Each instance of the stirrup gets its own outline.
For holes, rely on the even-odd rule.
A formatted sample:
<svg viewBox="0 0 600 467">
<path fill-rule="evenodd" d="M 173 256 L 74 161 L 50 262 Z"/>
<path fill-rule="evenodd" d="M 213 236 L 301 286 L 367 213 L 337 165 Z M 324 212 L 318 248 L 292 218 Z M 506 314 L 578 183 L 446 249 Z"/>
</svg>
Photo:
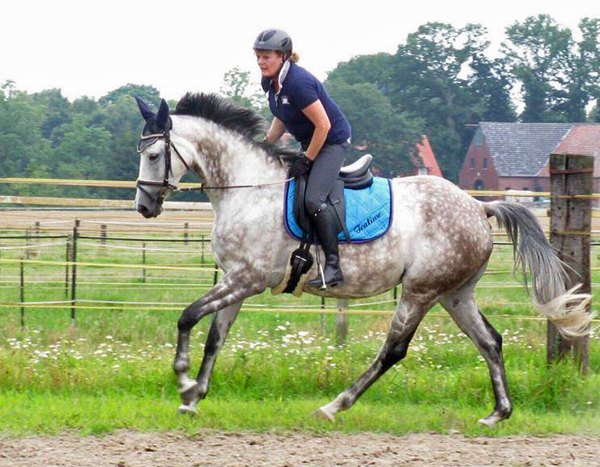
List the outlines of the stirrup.
<svg viewBox="0 0 600 467">
<path fill-rule="evenodd" d="M 321 284 L 319 287 L 320 290 L 326 290 L 327 288 L 327 284 L 325 280 L 324 271 L 324 270 L 321 264 L 319 264 L 318 267 L 319 271 L 318 276 L 319 276 L 321 280 Z M 315 278 L 315 282 L 317 279 L 319 278 Z"/>
<path fill-rule="evenodd" d="M 329 287 L 333 287 L 344 284 L 343 274 L 342 276 L 341 271 L 338 267 L 338 271 L 342 279 L 338 279 L 335 277 L 328 283 L 325 279 L 325 274 L 321 264 L 319 264 L 319 268 L 317 277 L 307 282 L 309 286 L 316 287 L 320 290 L 325 290 Z"/>
</svg>

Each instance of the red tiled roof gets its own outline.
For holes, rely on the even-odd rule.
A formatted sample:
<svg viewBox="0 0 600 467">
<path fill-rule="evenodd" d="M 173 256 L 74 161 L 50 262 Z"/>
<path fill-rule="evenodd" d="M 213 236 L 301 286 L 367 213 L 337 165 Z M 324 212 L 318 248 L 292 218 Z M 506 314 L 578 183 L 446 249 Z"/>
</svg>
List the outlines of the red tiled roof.
<svg viewBox="0 0 600 467">
<path fill-rule="evenodd" d="M 422 141 L 416 145 L 418 153 L 417 154 L 420 159 L 421 164 L 428 169 L 428 174 L 443 177 L 443 175 L 440 169 L 436 158 L 431 147 L 427 136 L 423 135 Z"/>
<path fill-rule="evenodd" d="M 563 139 L 552 152 L 553 154 L 570 155 L 583 155 L 600 156 L 600 125 L 596 124 L 575 124 Z M 600 162 L 594 165 L 594 177 L 600 177 Z M 538 175 L 541 176 L 548 176 L 548 161 Z"/>
<path fill-rule="evenodd" d="M 595 156 L 600 155 L 600 125 L 588 124 L 579 124 L 574 126 L 563 140 L 552 153 L 557 154 L 571 155 L 573 154 L 582 155 L 590 155 Z"/>
</svg>

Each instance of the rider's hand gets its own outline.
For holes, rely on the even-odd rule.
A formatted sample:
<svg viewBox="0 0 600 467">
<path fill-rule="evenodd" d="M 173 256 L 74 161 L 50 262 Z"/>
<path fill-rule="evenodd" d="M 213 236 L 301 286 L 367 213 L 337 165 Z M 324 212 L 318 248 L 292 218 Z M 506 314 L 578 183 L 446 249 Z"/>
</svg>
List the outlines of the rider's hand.
<svg viewBox="0 0 600 467">
<path fill-rule="evenodd" d="M 301 154 L 292 164 L 288 172 L 288 178 L 295 178 L 300 177 L 305 174 L 309 172 L 313 162 L 304 155 L 306 154 Z"/>
</svg>

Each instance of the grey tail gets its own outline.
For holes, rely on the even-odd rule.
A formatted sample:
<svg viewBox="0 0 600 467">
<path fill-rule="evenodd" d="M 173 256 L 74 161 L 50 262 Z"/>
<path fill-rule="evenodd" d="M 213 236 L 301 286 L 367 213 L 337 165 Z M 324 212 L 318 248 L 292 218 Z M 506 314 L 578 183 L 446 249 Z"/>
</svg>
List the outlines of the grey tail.
<svg viewBox="0 0 600 467">
<path fill-rule="evenodd" d="M 568 290 L 566 286 L 568 279 L 567 266 L 555 253 L 535 216 L 525 207 L 516 203 L 495 201 L 483 204 L 488 217 L 495 217 L 500 228 L 504 228 L 510 240 L 513 244 L 515 261 L 514 272 L 521 271 L 527 287 L 527 275 L 530 274 L 534 303 L 539 312 L 552 321 L 564 336 L 579 336 L 588 334 L 593 315 L 587 311 L 592 295 L 574 293 L 581 287 L 581 283 Z"/>
</svg>

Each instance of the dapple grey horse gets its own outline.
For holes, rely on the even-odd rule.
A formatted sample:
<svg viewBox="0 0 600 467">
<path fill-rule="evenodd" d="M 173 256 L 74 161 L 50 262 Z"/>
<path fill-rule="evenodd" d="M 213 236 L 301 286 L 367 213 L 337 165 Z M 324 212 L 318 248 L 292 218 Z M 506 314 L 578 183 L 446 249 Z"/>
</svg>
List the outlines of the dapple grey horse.
<svg viewBox="0 0 600 467">
<path fill-rule="evenodd" d="M 494 216 L 513 241 L 517 263 L 531 272 L 533 297 L 537 309 L 567 335 L 579 335 L 588 332 L 591 316 L 585 311 L 591 297 L 567 289 L 565 268 L 551 248 L 534 216 L 523 206 L 505 202 L 479 202 L 442 177 L 417 176 L 393 179 L 393 224 L 385 236 L 366 244 L 344 244 L 339 247 L 345 279 L 344 285 L 322 291 L 306 286 L 304 291 L 317 295 L 345 298 L 362 298 L 382 293 L 402 283 L 401 298 L 384 343 L 372 364 L 348 389 L 317 412 L 326 419 L 333 420 L 336 413 L 350 408 L 365 391 L 392 366 L 405 357 L 409 344 L 421 321 L 431 307 L 440 302 L 459 327 L 476 345 L 488 365 L 495 397 L 495 408 L 491 414 L 479 421 L 491 426 L 511 415 L 512 410 L 502 353 L 502 338 L 481 313 L 473 297 L 475 286 L 485 271 L 493 246 L 489 217 Z M 163 200 L 172 192 L 188 169 L 196 172 L 206 186 L 215 217 L 211 241 L 217 263 L 224 273 L 218 284 L 184 310 L 178 322 L 178 342 L 173 367 L 177 376 L 182 412 L 196 412 L 196 403 L 205 397 L 218 353 L 245 299 L 279 285 L 283 281 L 290 254 L 299 245 L 283 228 L 284 183 L 288 169 L 281 156 L 290 156 L 283 148 L 255 141 L 264 129 L 262 118 L 253 111 L 241 108 L 214 94 L 185 94 L 172 113 L 164 100 L 156 114 L 138 98 L 138 106 L 146 122 L 138 148 L 141 155 L 136 203 L 137 210 L 147 219 L 161 214 Z M 200 319 L 215 312 L 197 379 L 188 377 L 190 363 L 189 346 L 190 332 Z"/>
</svg>

